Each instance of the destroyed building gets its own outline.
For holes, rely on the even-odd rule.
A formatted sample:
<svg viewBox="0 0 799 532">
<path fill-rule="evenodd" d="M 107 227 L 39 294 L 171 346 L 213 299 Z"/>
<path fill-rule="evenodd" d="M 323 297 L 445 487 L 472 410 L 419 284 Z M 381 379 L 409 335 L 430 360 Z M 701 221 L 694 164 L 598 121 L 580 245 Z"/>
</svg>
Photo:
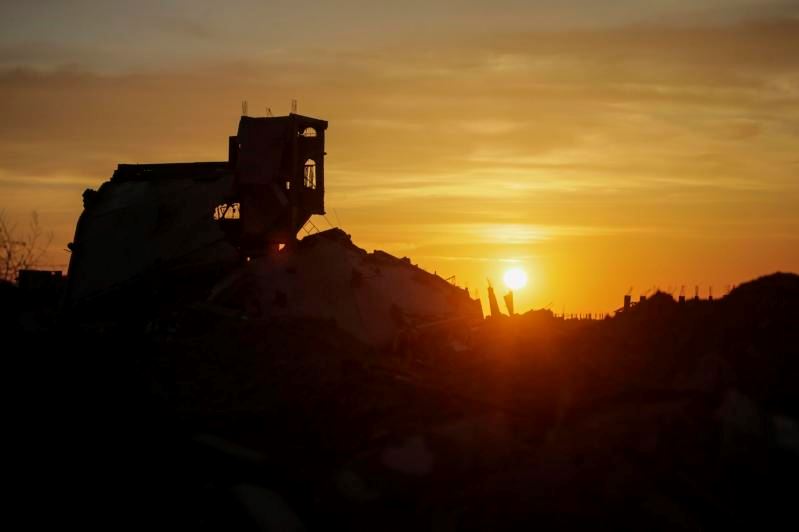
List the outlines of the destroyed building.
<svg viewBox="0 0 799 532">
<path fill-rule="evenodd" d="M 679 303 L 659 292 L 607 320 L 562 319 L 545 309 L 480 321 L 468 349 L 409 349 L 410 356 L 374 356 L 374 346 L 427 334 L 455 346 L 454 332 L 481 316 L 479 303 L 445 280 L 381 251 L 365 252 L 340 228 L 295 238 L 312 213 L 323 212 L 323 140 L 325 123 L 294 115 L 277 119 L 243 119 L 227 162 L 120 166 L 110 181 L 84 195 L 86 207 L 76 228 L 65 313 L 39 312 L 63 281 L 56 272 L 21 272 L 18 286 L 0 282 L 0 332 L 18 352 L 7 357 L 11 396 L 23 404 L 11 417 L 12 450 L 23 447 L 24 483 L 12 476 L 12 492 L 34 493 L 26 518 L 43 516 L 101 529 L 163 527 L 202 530 L 584 530 L 598 527 L 619 530 L 776 529 L 795 518 L 793 483 L 799 472 L 799 275 L 776 273 L 739 286 L 721 299 Z M 495 293 L 490 310 L 500 317 Z"/>
<path fill-rule="evenodd" d="M 315 234 L 299 242 L 297 236 L 314 215 L 324 215 L 325 172 L 324 167 L 326 121 L 291 113 L 280 117 L 241 117 L 236 136 L 229 137 L 228 161 L 154 164 L 120 164 L 111 178 L 98 189 L 84 191 L 84 209 L 77 224 L 69 267 L 65 305 L 76 312 L 122 306 L 138 298 L 180 295 L 194 304 L 255 319 L 282 317 L 331 319 L 348 332 L 368 343 L 386 345 L 410 329 L 482 318 L 481 305 L 464 290 L 401 259 L 379 251 L 369 254 L 354 245 L 343 231 L 335 229 Z M 146 289 L 159 286 L 156 296 Z"/>
</svg>

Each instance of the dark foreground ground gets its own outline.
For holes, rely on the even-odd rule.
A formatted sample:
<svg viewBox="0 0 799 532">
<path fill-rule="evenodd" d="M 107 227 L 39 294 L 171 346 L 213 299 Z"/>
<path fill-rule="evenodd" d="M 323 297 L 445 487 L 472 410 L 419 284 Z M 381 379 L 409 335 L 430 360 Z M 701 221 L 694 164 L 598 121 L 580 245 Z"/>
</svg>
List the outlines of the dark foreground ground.
<svg viewBox="0 0 799 532">
<path fill-rule="evenodd" d="M 485 322 L 471 330 L 471 346 L 441 338 L 422 338 L 404 353 L 375 353 L 342 334 L 330 323 L 278 323 L 225 316 L 201 309 L 172 309 L 159 315 L 78 326 L 30 308 L 11 287 L 2 287 L 5 378 L 9 411 L 5 433 L 14 474 L 5 477 L 11 501 L 29 529 L 45 524 L 69 528 L 239 530 L 477 530 L 628 529 L 635 530 L 796 529 L 799 491 L 799 276 L 778 273 L 740 286 L 722 300 L 677 303 L 661 293 L 623 315 L 603 321 L 562 321 L 545 311 Z"/>
</svg>

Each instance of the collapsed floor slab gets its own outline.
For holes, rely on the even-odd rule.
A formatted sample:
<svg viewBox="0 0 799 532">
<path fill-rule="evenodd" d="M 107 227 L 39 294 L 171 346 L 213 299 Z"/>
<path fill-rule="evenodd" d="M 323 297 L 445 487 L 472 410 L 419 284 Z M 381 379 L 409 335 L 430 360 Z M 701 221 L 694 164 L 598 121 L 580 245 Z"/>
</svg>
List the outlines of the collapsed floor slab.
<svg viewBox="0 0 799 532">
<path fill-rule="evenodd" d="M 439 276 L 428 272 L 412 264 L 408 258 L 398 258 L 379 250 L 369 253 L 352 243 L 350 236 L 340 229 L 331 229 L 307 237 L 273 256 L 252 261 L 233 271 L 213 289 L 209 301 L 224 305 L 243 305 L 243 312 L 252 317 L 290 317 L 334 320 L 339 327 L 368 344 L 383 346 L 430 327 L 461 327 L 474 320 L 482 319 L 482 311 L 479 301 L 470 297 L 468 290 L 453 285 Z"/>
</svg>

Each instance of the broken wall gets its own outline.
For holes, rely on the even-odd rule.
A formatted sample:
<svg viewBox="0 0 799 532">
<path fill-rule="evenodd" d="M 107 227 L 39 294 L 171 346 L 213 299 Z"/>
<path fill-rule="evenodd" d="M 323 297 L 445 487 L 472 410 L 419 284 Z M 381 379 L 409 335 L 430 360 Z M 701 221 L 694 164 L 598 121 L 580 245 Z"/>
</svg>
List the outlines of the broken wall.
<svg viewBox="0 0 799 532">
<path fill-rule="evenodd" d="M 238 257 L 235 247 L 229 243 L 213 215 L 216 206 L 225 202 L 232 189 L 232 174 L 228 173 L 212 180 L 196 180 L 188 178 L 153 180 L 112 180 L 103 184 L 97 192 L 87 191 L 84 195 L 86 207 L 79 220 L 74 241 L 70 246 L 72 253 L 70 261 L 67 304 L 76 304 L 101 295 L 112 289 L 132 282 L 141 277 L 158 271 L 208 267 L 221 264 L 235 263 Z"/>
</svg>

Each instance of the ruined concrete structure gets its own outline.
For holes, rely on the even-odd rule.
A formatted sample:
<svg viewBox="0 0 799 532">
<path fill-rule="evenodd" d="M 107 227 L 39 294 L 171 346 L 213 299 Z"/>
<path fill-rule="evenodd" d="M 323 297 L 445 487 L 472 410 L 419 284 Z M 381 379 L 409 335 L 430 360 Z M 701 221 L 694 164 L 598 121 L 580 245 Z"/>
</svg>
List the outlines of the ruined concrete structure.
<svg viewBox="0 0 799 532">
<path fill-rule="evenodd" d="M 208 303 L 217 298 L 229 308 L 253 317 L 286 316 L 336 319 L 347 331 L 369 342 L 385 342 L 404 327 L 460 317 L 481 318 L 480 304 L 465 291 L 404 261 L 379 251 L 371 255 L 353 245 L 341 230 L 298 246 L 297 234 L 314 214 L 324 214 L 324 166 L 326 121 L 295 114 L 279 117 L 241 117 L 237 134 L 229 139 L 229 161 L 156 164 L 120 164 L 110 180 L 97 189 L 84 191 L 84 210 L 77 224 L 69 268 L 66 304 L 69 308 L 96 307 L 108 299 L 142 296 L 141 287 L 159 285 L 153 297 L 163 297 L 164 289 L 186 284 L 191 295 Z"/>
<path fill-rule="evenodd" d="M 285 117 L 250 118 L 242 116 L 237 137 L 230 137 L 229 165 L 234 168 L 235 180 L 234 201 L 238 200 L 241 212 L 240 227 L 236 235 L 244 254 L 256 256 L 293 240 L 300 229 L 314 214 L 324 214 L 324 141 L 327 121 L 292 114 Z"/>
<path fill-rule="evenodd" d="M 77 303 L 156 270 L 195 269 L 236 262 L 240 257 L 258 257 L 276 251 L 280 245 L 290 242 L 313 214 L 324 214 L 324 137 L 327 121 L 294 114 L 281 117 L 241 117 L 237 135 L 229 138 L 229 160 L 225 162 L 170 163 L 164 164 L 120 164 L 110 180 L 98 189 L 84 191 L 84 210 L 77 224 L 69 268 L 68 303 Z"/>
</svg>

